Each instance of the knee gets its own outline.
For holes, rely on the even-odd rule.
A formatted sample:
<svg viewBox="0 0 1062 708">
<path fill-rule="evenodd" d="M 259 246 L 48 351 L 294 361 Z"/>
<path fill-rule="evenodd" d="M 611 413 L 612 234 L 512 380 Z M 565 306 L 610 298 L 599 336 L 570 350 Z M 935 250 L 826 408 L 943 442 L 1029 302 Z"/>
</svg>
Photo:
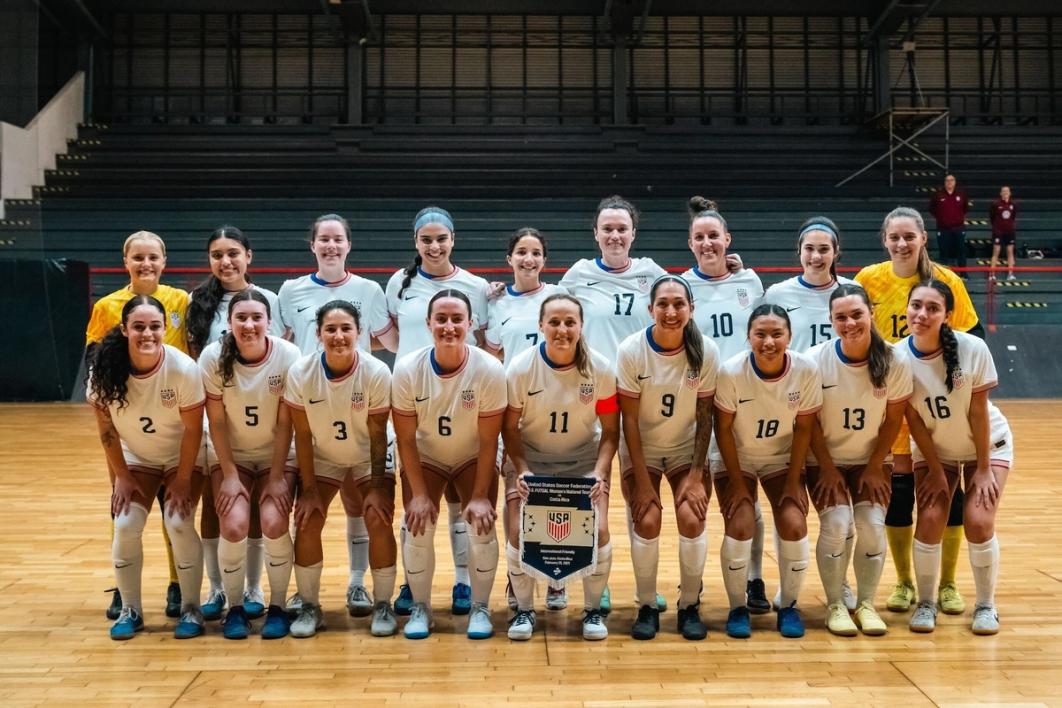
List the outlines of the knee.
<svg viewBox="0 0 1062 708">
<path fill-rule="evenodd" d="M 968 510 L 965 518 L 964 529 L 965 536 L 968 542 L 973 543 L 982 543 L 990 539 L 994 534 L 994 515 L 982 509 L 978 509 L 975 511 Z"/>
<path fill-rule="evenodd" d="M 933 531 L 935 536 L 944 529 L 948 516 L 948 509 L 938 504 L 932 505 L 920 508 L 917 521 L 917 529 L 921 531 Z"/>
<path fill-rule="evenodd" d="M 852 508 L 844 504 L 823 509 L 819 516 L 820 528 L 820 537 L 831 541 L 844 542 L 847 538 L 852 519 Z"/>
<path fill-rule="evenodd" d="M 806 518 L 795 504 L 787 504 L 782 509 L 777 511 L 775 517 L 776 529 L 781 539 L 787 541 L 797 541 L 807 536 L 807 527 Z M 842 540 L 847 535 L 847 524 L 844 531 L 841 535 Z"/>
<path fill-rule="evenodd" d="M 148 514 L 147 508 L 137 503 L 131 503 L 127 511 L 114 517 L 113 521 L 115 539 L 120 541 L 141 539 L 145 527 Z"/>
<path fill-rule="evenodd" d="M 275 539 L 289 532 L 288 517 L 280 514 L 274 511 L 270 511 L 263 507 L 261 518 L 261 531 L 266 538 Z"/>
<path fill-rule="evenodd" d="M 756 529 L 756 515 L 755 510 L 747 505 L 742 504 L 735 512 L 733 516 L 724 520 L 724 533 L 731 538 L 737 540 L 751 540 Z"/>
<path fill-rule="evenodd" d="M 676 519 L 679 533 L 682 537 L 689 538 L 697 538 L 703 533 L 706 525 L 705 521 L 700 519 L 685 504 L 676 510 Z"/>
<path fill-rule="evenodd" d="M 651 539 L 659 537 L 661 529 L 661 513 L 659 507 L 652 506 L 643 514 L 642 518 L 634 523 L 634 531 L 641 537 L 647 539 Z"/>
<path fill-rule="evenodd" d="M 393 527 L 391 521 L 379 518 L 376 514 L 371 514 L 365 521 L 368 532 L 371 539 L 382 538 L 389 536 L 393 536 Z"/>
<path fill-rule="evenodd" d="M 853 513 L 857 534 L 864 535 L 873 533 L 878 529 L 885 525 L 885 510 L 882 506 L 868 502 L 861 502 L 856 504 Z"/>
</svg>

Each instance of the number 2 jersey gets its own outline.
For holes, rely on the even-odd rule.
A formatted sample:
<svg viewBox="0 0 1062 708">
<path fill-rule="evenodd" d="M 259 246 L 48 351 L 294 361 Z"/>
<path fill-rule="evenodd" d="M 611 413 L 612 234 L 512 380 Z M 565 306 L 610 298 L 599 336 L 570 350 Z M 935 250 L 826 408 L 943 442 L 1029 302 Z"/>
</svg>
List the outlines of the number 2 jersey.
<svg viewBox="0 0 1062 708">
<path fill-rule="evenodd" d="M 998 378 L 993 359 L 986 343 L 977 337 L 957 331 L 959 369 L 952 376 L 953 390 L 949 393 L 945 384 L 946 368 L 942 350 L 924 356 L 913 347 L 913 337 L 906 338 L 896 345 L 897 352 L 910 362 L 913 378 L 913 395 L 911 403 L 931 433 L 935 449 L 942 463 L 951 464 L 976 460 L 976 450 L 969 418 L 971 400 L 974 393 L 990 390 L 998 385 Z M 995 450 L 1009 447 L 1009 423 L 997 407 L 989 401 L 989 456 Z M 912 455 L 917 462 L 925 459 L 912 439 Z"/>
<path fill-rule="evenodd" d="M 188 355 L 169 345 L 163 345 L 161 358 L 154 369 L 142 375 L 130 375 L 127 381 L 126 405 L 120 409 L 117 403 L 107 405 L 128 463 L 170 469 L 178 465 L 181 441 L 186 430 L 180 413 L 203 405 L 205 398 L 202 376 L 198 366 Z M 90 387 L 87 400 L 94 405 L 98 405 Z"/>
<path fill-rule="evenodd" d="M 261 462 L 270 460 L 272 456 L 277 414 L 286 386 L 289 369 L 301 357 L 297 346 L 278 337 L 268 336 L 267 350 L 263 360 L 253 364 L 234 363 L 232 381 L 223 384 L 219 361 L 221 346 L 218 342 L 208 345 L 198 358 L 207 397 L 224 402 L 226 413 L 226 427 L 233 458 L 238 462 Z"/>
<path fill-rule="evenodd" d="M 617 357 L 617 390 L 619 395 L 639 399 L 638 424 L 644 457 L 669 457 L 679 452 L 692 448 L 695 429 L 697 399 L 712 396 L 716 391 L 719 362 L 718 349 L 712 340 L 702 334 L 703 358 L 699 372 L 689 368 L 685 347 L 670 351 L 661 349 L 652 336 L 655 324 L 630 336 L 620 345 Z"/>
<path fill-rule="evenodd" d="M 839 285 L 846 284 L 851 285 L 857 283 L 841 276 L 826 285 L 816 286 L 809 283 L 800 275 L 775 284 L 768 288 L 764 297 L 764 302 L 784 307 L 790 319 L 792 336 L 789 349 L 799 352 L 805 352 L 814 346 L 834 338 L 834 332 L 830 319 L 829 299 L 832 293 Z"/>
<path fill-rule="evenodd" d="M 538 289 L 526 292 L 520 292 L 507 285 L 502 294 L 489 302 L 486 336 L 486 347 L 493 352 L 503 351 L 505 365 L 509 366 L 516 355 L 537 345 L 542 337 L 539 328 L 539 312 L 543 301 L 551 295 L 566 291 L 555 285 L 542 283 Z"/>
<path fill-rule="evenodd" d="M 876 388 L 871 381 L 867 362 L 853 362 L 843 354 L 840 338 L 811 347 L 806 356 L 818 365 L 822 383 L 822 407 L 818 414 L 831 459 L 837 465 L 866 465 L 877 443 L 878 433 L 889 404 L 907 401 L 912 396 L 912 377 L 909 361 L 897 353 L 892 345 L 887 345 L 887 352 L 892 360 L 882 388 Z"/>
<path fill-rule="evenodd" d="M 600 353 L 613 353 L 624 339 L 652 323 L 648 310 L 650 285 L 666 272 L 650 258 L 632 258 L 626 267 L 618 269 L 608 268 L 600 258 L 579 260 L 565 273 L 559 284 L 582 303 L 584 318 L 583 335 L 591 349 Z"/>
<path fill-rule="evenodd" d="M 298 359 L 290 369 L 284 395 L 285 403 L 296 409 L 304 411 L 313 435 L 315 457 L 341 467 L 356 467 L 371 463 L 368 416 L 389 412 L 391 404 L 391 374 L 386 364 L 364 352 L 358 351 L 353 368 L 344 375 L 333 378 L 326 365 L 324 352 L 310 354 Z"/>
<path fill-rule="evenodd" d="M 392 395 L 395 415 L 417 416 L 416 444 L 422 461 L 434 462 L 451 468 L 476 457 L 479 449 L 479 418 L 502 414 L 507 404 L 505 373 L 501 363 L 493 355 L 467 344 L 465 361 L 455 372 L 443 373 L 435 359 L 435 347 L 425 347 L 399 359 L 395 365 Z"/>
<path fill-rule="evenodd" d="M 544 342 L 536 347 L 522 351 L 511 362 L 506 372 L 509 408 L 521 412 L 520 433 L 529 466 L 533 472 L 535 463 L 571 462 L 576 469 L 592 468 L 596 462 L 601 431 L 598 415 L 618 412 L 615 375 L 607 359 L 596 352 L 590 351 L 591 368 L 590 377 L 582 375 L 574 363 L 563 367 L 549 361 Z"/>
<path fill-rule="evenodd" d="M 800 353 L 786 351 L 786 365 L 780 375 L 768 378 L 756 368 L 752 352 L 738 354 L 724 362 L 719 372 L 714 405 L 720 410 L 735 415 L 732 429 L 741 467 L 747 471 L 770 465 L 788 465 L 797 416 L 817 413 L 822 405 L 822 380 L 815 362 Z M 713 444 L 709 452 L 710 460 L 717 462 L 723 461 L 717 445 Z"/>
<path fill-rule="evenodd" d="M 747 339 L 747 323 L 752 311 L 761 303 L 765 291 L 759 277 L 752 269 L 744 269 L 736 273 L 729 273 L 716 277 L 708 276 L 695 267 L 682 274 L 693 292 L 694 318 L 702 334 L 712 338 L 718 347 L 721 362 L 746 349 Z"/>
</svg>

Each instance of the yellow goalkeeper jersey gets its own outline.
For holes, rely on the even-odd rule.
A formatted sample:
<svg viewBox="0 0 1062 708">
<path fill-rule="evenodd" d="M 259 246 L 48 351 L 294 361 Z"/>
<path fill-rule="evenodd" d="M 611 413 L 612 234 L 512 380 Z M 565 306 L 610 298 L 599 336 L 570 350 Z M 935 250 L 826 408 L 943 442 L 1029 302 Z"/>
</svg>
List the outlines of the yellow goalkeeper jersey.
<svg viewBox="0 0 1062 708">
<path fill-rule="evenodd" d="M 161 302 L 166 311 L 166 329 L 163 342 L 186 353 L 188 352 L 186 340 L 186 312 L 189 301 L 189 294 L 184 290 L 160 284 L 152 296 Z M 86 345 L 100 342 L 112 328 L 120 323 L 122 307 L 134 296 L 133 291 L 127 286 L 103 297 L 94 304 L 86 332 Z"/>
<path fill-rule="evenodd" d="M 900 278 L 893 272 L 891 260 L 862 268 L 854 278 L 867 292 L 874 307 L 874 320 L 879 332 L 887 341 L 895 343 L 908 335 L 906 311 L 909 292 L 920 280 L 917 274 L 907 278 Z M 934 264 L 934 276 L 948 285 L 952 290 L 955 301 L 955 308 L 949 323 L 954 330 L 966 332 L 977 324 L 978 317 L 963 281 L 951 270 Z"/>
</svg>

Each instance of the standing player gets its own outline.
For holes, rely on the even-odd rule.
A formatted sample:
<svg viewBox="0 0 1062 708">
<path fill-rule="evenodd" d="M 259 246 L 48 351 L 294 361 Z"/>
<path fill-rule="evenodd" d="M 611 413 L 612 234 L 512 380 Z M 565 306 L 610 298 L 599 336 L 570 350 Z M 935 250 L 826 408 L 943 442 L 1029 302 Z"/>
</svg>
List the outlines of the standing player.
<svg viewBox="0 0 1062 708">
<path fill-rule="evenodd" d="M 886 544 L 884 525 L 890 492 L 891 466 L 886 461 L 902 421 L 911 390 L 911 368 L 874 329 L 870 299 L 859 284 L 841 284 L 830 295 L 830 314 L 837 339 L 814 346 L 806 355 L 817 365 L 822 379 L 823 402 L 812 438 L 813 459 L 808 460 L 807 477 L 812 500 L 819 514 L 820 532 L 816 547 L 817 564 L 827 599 L 827 628 L 834 634 L 853 637 L 859 630 L 868 635 L 883 635 L 888 629 L 874 609 L 874 598 L 884 565 Z M 854 563 L 858 593 L 854 624 L 844 601 L 845 578 L 851 553 L 847 549 L 853 523 L 857 532 Z"/>
<path fill-rule="evenodd" d="M 397 334 L 388 316 L 382 288 L 375 282 L 347 272 L 346 263 L 352 244 L 350 227 L 346 219 L 336 214 L 326 214 L 317 218 L 309 230 L 310 248 L 316 259 L 317 271 L 283 283 L 279 292 L 280 318 L 290 337 L 304 355 L 320 351 L 316 311 L 326 303 L 339 299 L 348 301 L 358 309 L 361 323 L 357 347 L 367 353 L 382 347 L 394 352 L 397 347 Z M 373 611 L 373 604 L 364 584 L 364 578 L 369 566 L 369 534 L 361 509 L 358 505 L 354 480 L 350 477 L 341 490 L 341 498 L 345 509 L 347 525 L 346 535 L 350 568 L 346 600 L 348 612 L 354 616 L 365 616 Z M 297 611 L 300 601 L 296 595 L 289 604 L 289 609 Z"/>
<path fill-rule="evenodd" d="M 198 600 L 202 578 L 202 545 L 193 527 L 194 512 L 202 484 L 202 471 L 195 467 L 201 448 L 204 396 L 202 380 L 194 362 L 184 353 L 163 343 L 166 327 L 166 311 L 160 302 L 149 295 L 135 295 L 125 303 L 120 314 L 120 323 L 105 336 L 93 353 L 88 398 L 95 408 L 101 442 L 114 478 L 111 509 L 114 516 L 113 563 L 123 606 L 109 633 L 112 639 L 128 640 L 144 627 L 140 594 L 143 559 L 142 535 L 152 501 L 163 481 L 167 485 L 164 519 L 172 540 L 184 602 L 174 635 L 179 639 L 199 636 L 205 631 Z"/>
<path fill-rule="evenodd" d="M 207 246 L 211 275 L 192 292 L 187 312 L 187 332 L 189 351 L 196 359 L 207 345 L 221 340 L 228 330 L 229 305 L 234 295 L 250 288 L 257 288 L 270 305 L 272 311 L 278 311 L 276 294 L 253 285 L 247 272 L 253 256 L 249 239 L 235 226 L 221 226 L 210 236 Z M 200 526 L 203 541 L 206 572 L 210 585 L 206 602 L 201 606 L 206 620 L 218 619 L 227 603 L 219 561 L 220 530 L 212 485 L 208 484 L 204 489 Z M 252 505 L 247 550 L 246 576 L 247 587 L 241 591 L 242 606 L 248 617 L 257 618 L 265 612 L 264 596 L 260 586 L 264 551 L 258 514 L 257 497 Z M 284 330 L 279 321 L 268 319 L 271 334 L 282 337 Z"/>
<path fill-rule="evenodd" d="M 995 531 L 995 518 L 1013 459 L 1013 440 L 1007 419 L 989 400 L 989 392 L 999 381 L 988 345 L 976 337 L 952 330 L 947 321 L 954 313 L 955 301 L 950 286 L 938 279 L 921 282 L 911 293 L 907 313 L 911 335 L 898 345 L 899 352 L 911 362 L 915 392 L 906 412 L 915 443 L 914 453 L 919 509 L 914 556 L 919 602 L 909 624 L 915 632 L 931 632 L 935 628 L 937 579 L 944 526 L 948 516 L 948 500 L 960 480 L 965 488 L 965 527 L 977 595 L 971 630 L 976 634 L 996 634 L 1000 626 L 994 600 L 1001 553 Z"/>
<path fill-rule="evenodd" d="M 253 518 L 261 516 L 259 525 L 271 528 L 264 548 L 268 551 L 271 599 L 262 638 L 278 638 L 288 635 L 288 618 L 283 606 L 291 571 L 291 540 L 288 530 L 288 510 L 295 488 L 296 471 L 291 450 L 291 421 L 287 410 L 280 414 L 280 405 L 289 369 L 300 356 L 297 346 L 267 333 L 272 324 L 269 299 L 258 289 L 247 288 L 229 298 L 227 331 L 220 341 L 209 344 L 199 357 L 207 398 L 210 440 L 208 459 L 216 462 L 209 471 L 220 523 L 219 561 L 224 571 L 224 592 L 233 599 L 222 629 L 227 639 L 246 639 L 253 611 L 246 606 L 257 598 L 245 590 L 245 580 L 251 571 L 261 572 L 261 557 L 251 557 L 249 536 Z M 267 492 L 270 504 L 259 504 Z"/>
<path fill-rule="evenodd" d="M 395 365 L 393 388 L 394 425 L 402 468 L 402 485 L 406 532 L 403 539 L 404 567 L 414 602 L 404 633 L 408 639 L 421 639 L 429 636 L 432 624 L 430 599 L 435 557 L 433 540 L 440 499 L 446 486 L 452 484 L 457 491 L 472 532 L 470 548 L 472 602 L 467 632 L 469 639 L 488 639 L 493 633 L 488 600 L 497 568 L 499 551 L 494 525 L 497 490 L 497 447 L 506 401 L 505 373 L 500 362 L 482 350 L 467 345 L 467 337 L 474 324 L 473 309 L 467 296 L 459 290 L 445 289 L 434 294 L 427 303 L 428 323 L 435 346 L 422 348 L 400 359 Z"/>
<path fill-rule="evenodd" d="M 649 309 L 654 324 L 622 341 L 617 357 L 617 385 L 622 413 L 623 439 L 620 454 L 623 492 L 631 515 L 631 553 L 640 608 L 630 636 L 643 640 L 654 638 L 660 626 L 656 587 L 662 512 L 659 493 L 661 478 L 666 477 L 674 493 L 676 518 L 679 534 L 680 594 L 678 604 L 678 631 L 688 640 L 704 639 L 708 632 L 699 615 L 707 541 L 706 519 L 710 490 L 706 480 L 705 460 L 711 435 L 711 408 L 719 362 L 717 346 L 701 334 L 693 320 L 694 305 L 689 284 L 679 276 L 663 275 L 651 284 Z"/>
<path fill-rule="evenodd" d="M 434 344 L 430 332 L 425 326 L 428 302 L 439 292 L 450 289 L 463 293 L 471 302 L 472 314 L 466 341 L 472 346 L 484 346 L 484 330 L 488 327 L 487 282 L 452 263 L 451 257 L 455 241 L 455 231 L 452 217 L 447 211 L 431 205 L 417 213 L 413 226 L 413 239 L 417 254 L 409 266 L 393 274 L 386 287 L 386 298 L 388 312 L 398 331 L 397 360 L 412 352 Z M 451 483 L 445 489 L 448 513 L 448 526 L 455 571 L 451 610 L 454 615 L 465 615 L 471 611 L 471 589 L 468 565 L 469 541 L 459 496 Z M 408 616 L 413 600 L 407 578 L 395 603 L 397 613 Z M 407 533 L 403 525 L 401 534 Z"/>
<path fill-rule="evenodd" d="M 993 246 L 990 264 L 993 269 L 989 276 L 995 279 L 995 269 L 1001 252 L 1001 248 L 1005 248 L 1008 271 L 1007 281 L 1015 280 L 1014 270 L 1015 260 L 1016 222 L 1018 211 L 1017 205 L 1011 200 L 1011 191 L 1009 186 L 1003 186 L 1000 191 L 999 199 L 993 201 L 989 208 L 989 216 L 992 229 Z"/>
<path fill-rule="evenodd" d="M 607 523 L 610 475 L 619 437 L 619 419 L 615 375 L 606 358 L 588 348 L 581 336 L 583 320 L 581 304 L 570 295 L 559 293 L 547 297 L 540 307 L 541 343 L 516 355 L 507 369 L 508 405 L 502 426 L 508 460 L 506 464 L 507 554 L 510 581 L 518 604 L 507 633 L 511 640 L 530 640 L 536 622 L 533 606 L 534 580 L 523 572 L 519 559 L 520 501 L 529 495 L 524 475 L 573 476 L 595 479 L 590 495 L 599 519 L 597 564 L 591 575 L 583 577 L 584 599 L 583 639 L 602 640 L 608 635 L 601 609 L 601 599 L 611 569 L 612 551 Z"/>
<path fill-rule="evenodd" d="M 880 238 L 891 260 L 862 268 L 854 279 L 866 290 L 874 306 L 873 314 L 877 331 L 889 342 L 896 343 L 909 334 L 906 311 L 908 295 L 912 287 L 922 280 L 937 278 L 948 284 L 955 296 L 956 308 L 950 324 L 954 329 L 983 337 L 984 333 L 964 284 L 953 272 L 932 262 L 927 251 L 928 236 L 922 217 L 916 210 L 906 207 L 897 207 L 884 218 Z M 904 423 L 893 446 L 893 462 L 892 493 L 886 518 L 886 531 L 889 548 L 897 574 L 897 583 L 887 602 L 888 610 L 907 611 L 915 595 L 914 579 L 911 573 L 912 546 L 914 535 L 913 514 L 915 502 L 909 431 Z M 949 614 L 961 614 L 966 605 L 954 582 L 963 533 L 962 528 L 963 495 L 960 488 L 952 501 L 951 513 L 944 535 L 941 571 L 941 584 L 938 595 L 942 611 Z"/>
<path fill-rule="evenodd" d="M 290 629 L 292 637 L 309 638 L 325 625 L 319 598 L 323 559 L 321 535 L 330 504 L 342 485 L 354 486 L 356 500 L 364 511 L 369 533 L 369 559 L 373 581 L 374 606 L 370 632 L 375 636 L 389 636 L 397 632 L 397 621 L 390 603 L 396 577 L 397 546 L 392 532 L 394 479 L 387 471 L 387 419 L 390 408 L 390 372 L 385 364 L 357 347 L 361 336 L 360 311 L 347 300 L 333 300 L 317 309 L 318 337 L 324 351 L 303 356 L 290 369 L 284 395 L 284 405 L 291 409 L 300 486 L 295 505 L 296 534 L 294 548 L 296 585 L 302 602 Z"/>
<path fill-rule="evenodd" d="M 169 314 L 163 343 L 187 353 L 185 318 L 189 297 L 186 291 L 161 284 L 160 280 L 166 264 L 166 251 L 164 241 L 157 235 L 147 231 L 139 231 L 130 235 L 123 244 L 123 263 L 131 279 L 128 285 L 103 297 L 94 304 L 86 333 L 86 361 L 91 361 L 93 351 L 110 331 L 121 322 L 121 313 L 125 304 L 136 295 L 155 296 Z M 165 611 L 167 617 L 176 618 L 180 615 L 182 602 L 171 542 L 164 523 L 163 532 L 169 569 L 169 584 L 167 589 Z M 116 589 L 105 615 L 112 620 L 117 619 L 122 607 L 121 593 Z M 165 488 L 160 486 L 158 497 L 159 505 L 163 503 Z M 108 471 L 114 484 L 114 470 Z"/>
<path fill-rule="evenodd" d="M 814 363 L 802 354 L 787 351 L 792 330 L 784 308 L 766 303 L 755 308 L 749 320 L 747 332 L 752 352 L 735 355 L 721 365 L 717 384 L 715 426 L 718 454 L 713 451 L 711 466 L 726 530 L 719 556 L 730 608 L 725 631 L 733 638 L 751 637 L 751 623 L 746 601 L 747 573 L 755 524 L 756 479 L 760 481 L 772 507 L 779 547 L 781 594 L 777 626 L 783 637 L 796 638 L 804 635 L 804 626 L 796 602 L 805 578 L 809 555 L 806 519 L 808 503 L 802 476 L 815 418 L 822 402 L 822 380 Z"/>
</svg>

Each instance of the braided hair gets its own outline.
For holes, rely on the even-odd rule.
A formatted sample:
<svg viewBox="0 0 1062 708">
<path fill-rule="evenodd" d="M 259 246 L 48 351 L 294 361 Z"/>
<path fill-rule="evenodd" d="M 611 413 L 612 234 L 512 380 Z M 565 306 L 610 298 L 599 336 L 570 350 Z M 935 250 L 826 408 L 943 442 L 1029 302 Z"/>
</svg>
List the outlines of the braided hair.
<svg viewBox="0 0 1062 708">
<path fill-rule="evenodd" d="M 880 389 L 885 387 L 886 380 L 892 363 L 892 355 L 890 347 L 881 336 L 871 317 L 870 328 L 870 336 L 871 340 L 868 355 L 868 371 L 874 387 Z M 865 304 L 869 313 L 873 313 L 873 307 L 868 295 L 862 286 L 855 284 L 839 284 L 831 294 L 829 301 L 831 313 L 833 304 L 836 300 L 850 296 L 856 296 Z"/>
<path fill-rule="evenodd" d="M 699 329 L 691 314 L 690 318 L 683 329 L 683 340 L 687 361 L 691 369 L 699 375 L 703 364 L 704 356 L 703 339 Z M 693 297 L 691 288 L 686 280 L 678 276 L 670 274 L 666 274 L 657 278 L 653 283 L 650 290 L 650 303 L 654 302 L 657 291 L 663 283 L 674 282 L 680 285 L 685 292 L 688 304 L 693 308 Z"/>
<path fill-rule="evenodd" d="M 575 360 L 576 368 L 584 378 L 592 378 L 593 372 L 592 360 L 584 337 L 580 336 L 576 343 Z M 581 301 L 567 293 L 554 293 L 543 300 L 540 307 L 539 322 L 543 322 L 547 306 L 551 303 L 557 301 L 564 301 L 573 303 L 577 308 L 580 324 L 584 323 L 584 315 Z"/>
<path fill-rule="evenodd" d="M 945 383 L 948 392 L 951 393 L 953 389 L 953 378 L 960 368 L 958 353 L 958 342 L 954 332 L 946 320 L 941 325 L 939 335 L 942 353 L 946 368 Z M 921 281 L 913 287 L 909 293 L 908 300 L 916 289 L 926 287 L 937 291 L 944 299 L 946 315 L 954 311 L 955 305 L 954 295 L 949 285 L 940 280 L 934 278 L 930 278 Z"/>
<path fill-rule="evenodd" d="M 210 329 L 225 291 L 220 280 L 212 274 L 192 291 L 186 315 L 187 327 L 187 339 L 191 351 L 198 355 L 208 343 Z M 213 243 L 223 237 L 239 242 L 246 252 L 252 251 L 250 241 L 241 230 L 234 226 L 224 225 L 215 230 L 208 239 L 207 246 L 208 252 Z M 250 283 L 250 276 L 245 274 L 245 281 Z"/>
<path fill-rule="evenodd" d="M 414 220 L 413 231 L 414 240 L 422 227 L 431 224 L 441 224 L 448 229 L 452 237 L 455 233 L 452 216 L 445 210 L 436 206 L 428 206 L 418 212 Z M 397 296 L 401 298 L 405 290 L 410 284 L 423 262 L 423 258 L 418 251 L 411 264 L 404 269 L 404 277 Z"/>
<path fill-rule="evenodd" d="M 261 303 L 264 307 L 267 317 L 271 317 L 271 309 L 268 301 L 262 293 L 253 288 L 248 288 L 234 295 L 229 304 L 228 311 L 229 330 L 221 340 L 218 365 L 223 385 L 229 384 L 233 380 L 235 364 L 240 357 L 235 334 L 232 329 L 231 323 L 232 315 L 238 303 L 250 301 Z"/>
<path fill-rule="evenodd" d="M 129 351 L 129 341 L 122 329 L 130 314 L 135 308 L 145 305 L 156 308 L 161 314 L 164 325 L 166 320 L 165 308 L 160 301 L 150 295 L 135 295 L 122 307 L 120 324 L 111 329 L 94 350 L 90 367 L 89 388 L 96 403 L 104 408 L 117 402 L 119 410 L 127 406 L 128 380 L 133 371 Z"/>
</svg>

